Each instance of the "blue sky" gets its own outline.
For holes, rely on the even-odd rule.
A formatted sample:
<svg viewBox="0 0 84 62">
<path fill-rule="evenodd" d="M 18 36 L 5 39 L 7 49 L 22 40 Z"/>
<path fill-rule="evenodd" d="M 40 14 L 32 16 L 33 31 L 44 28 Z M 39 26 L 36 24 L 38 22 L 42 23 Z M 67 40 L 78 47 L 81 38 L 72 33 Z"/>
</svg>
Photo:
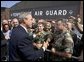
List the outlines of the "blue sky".
<svg viewBox="0 0 84 62">
<path fill-rule="evenodd" d="M 15 4 L 21 1 L 1 1 L 1 7 L 5 7 L 10 8 L 11 7 Z"/>
</svg>

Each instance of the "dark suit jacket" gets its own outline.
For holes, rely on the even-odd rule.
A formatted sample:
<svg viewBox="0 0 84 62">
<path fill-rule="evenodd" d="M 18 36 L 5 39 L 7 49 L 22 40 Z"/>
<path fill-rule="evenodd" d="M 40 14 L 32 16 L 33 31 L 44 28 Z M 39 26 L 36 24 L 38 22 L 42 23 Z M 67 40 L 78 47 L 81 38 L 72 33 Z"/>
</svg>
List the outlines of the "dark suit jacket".
<svg viewBox="0 0 84 62">
<path fill-rule="evenodd" d="M 4 40 L 5 38 L 5 37 L 2 31 L 1 32 L 1 40 Z"/>
<path fill-rule="evenodd" d="M 44 56 L 44 54 L 43 49 L 37 50 L 35 50 L 33 44 L 32 43 L 33 37 L 32 36 L 28 36 L 30 35 L 25 31 L 23 27 L 19 26 L 17 27 L 16 28 L 12 30 L 11 36 L 9 42 L 9 61 L 18 61 L 31 60 L 37 60 L 39 58 Z"/>
</svg>

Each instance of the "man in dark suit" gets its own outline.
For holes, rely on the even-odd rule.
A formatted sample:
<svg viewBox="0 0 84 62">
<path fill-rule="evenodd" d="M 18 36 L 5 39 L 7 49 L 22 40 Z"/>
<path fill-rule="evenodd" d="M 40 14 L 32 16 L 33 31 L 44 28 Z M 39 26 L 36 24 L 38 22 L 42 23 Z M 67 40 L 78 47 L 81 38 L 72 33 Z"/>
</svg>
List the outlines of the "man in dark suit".
<svg viewBox="0 0 84 62">
<path fill-rule="evenodd" d="M 9 61 L 21 61 L 30 60 L 34 61 L 40 58 L 44 57 L 44 52 L 48 45 L 49 44 L 45 42 L 42 47 L 41 49 L 37 50 L 35 50 L 33 44 L 32 39 L 33 41 L 33 36 L 30 36 L 28 31 L 27 30 L 27 29 L 32 27 L 32 15 L 27 13 L 23 13 L 18 17 L 20 18 L 20 22 L 21 24 L 19 26 L 12 30 L 11 36 L 9 42 Z"/>
</svg>

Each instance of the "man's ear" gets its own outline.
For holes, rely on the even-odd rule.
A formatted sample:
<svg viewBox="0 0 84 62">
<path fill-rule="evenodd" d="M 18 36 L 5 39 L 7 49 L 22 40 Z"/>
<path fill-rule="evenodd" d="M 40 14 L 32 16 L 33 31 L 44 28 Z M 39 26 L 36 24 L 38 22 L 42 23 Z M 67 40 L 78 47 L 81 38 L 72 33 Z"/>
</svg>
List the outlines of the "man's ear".
<svg viewBox="0 0 84 62">
<path fill-rule="evenodd" d="M 25 23 L 25 19 L 23 19 L 23 23 Z"/>
<path fill-rule="evenodd" d="M 33 42 L 33 45 L 36 46 L 36 44 L 37 43 Z"/>
</svg>

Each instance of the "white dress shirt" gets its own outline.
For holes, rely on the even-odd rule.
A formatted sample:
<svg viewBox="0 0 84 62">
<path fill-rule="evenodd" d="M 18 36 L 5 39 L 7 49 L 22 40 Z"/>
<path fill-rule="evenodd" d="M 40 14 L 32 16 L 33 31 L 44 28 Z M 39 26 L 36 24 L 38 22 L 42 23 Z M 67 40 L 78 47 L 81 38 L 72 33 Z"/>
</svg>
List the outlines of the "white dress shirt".
<svg viewBox="0 0 84 62">
<path fill-rule="evenodd" d="M 22 26 L 25 30 L 28 34 L 28 31 L 26 27 L 21 24 L 19 25 Z"/>
</svg>

